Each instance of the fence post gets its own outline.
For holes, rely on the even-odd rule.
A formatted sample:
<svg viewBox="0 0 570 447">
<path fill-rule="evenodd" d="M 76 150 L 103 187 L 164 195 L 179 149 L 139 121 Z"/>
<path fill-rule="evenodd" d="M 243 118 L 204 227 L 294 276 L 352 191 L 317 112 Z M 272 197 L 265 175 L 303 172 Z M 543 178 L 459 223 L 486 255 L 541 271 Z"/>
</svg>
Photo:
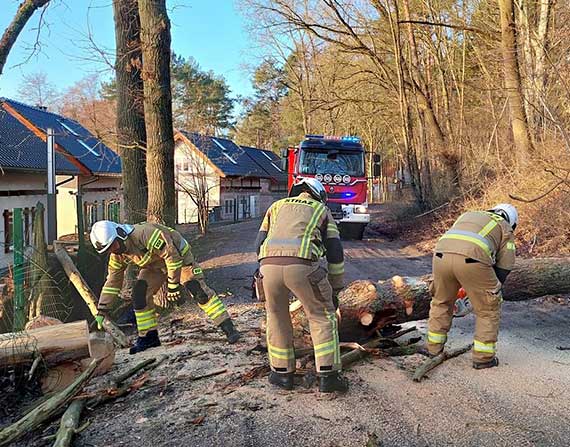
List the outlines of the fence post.
<svg viewBox="0 0 570 447">
<path fill-rule="evenodd" d="M 85 241 L 84 240 L 84 225 L 83 206 L 82 195 L 80 190 L 78 190 L 76 196 L 77 220 L 77 227 L 78 235 L 79 249 L 81 250 L 84 246 Z"/>
<path fill-rule="evenodd" d="M 23 233 L 22 208 L 13 208 L 13 232 L 12 232 L 14 252 L 14 317 L 13 332 L 24 330 L 25 320 L 24 277 L 24 237 Z"/>
</svg>

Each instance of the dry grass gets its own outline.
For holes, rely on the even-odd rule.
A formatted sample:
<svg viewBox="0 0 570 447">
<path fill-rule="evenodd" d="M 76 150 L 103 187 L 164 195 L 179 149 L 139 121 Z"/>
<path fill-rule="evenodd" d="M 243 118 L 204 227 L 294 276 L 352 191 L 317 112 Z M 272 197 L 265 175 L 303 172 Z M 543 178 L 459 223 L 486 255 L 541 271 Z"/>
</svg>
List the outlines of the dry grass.
<svg viewBox="0 0 570 447">
<path fill-rule="evenodd" d="M 540 158 L 531 161 L 527 167 L 516 171 L 505 168 L 493 180 L 485 179 L 476 189 L 478 193 L 451 200 L 449 204 L 441 209 L 422 217 L 414 217 L 419 214 L 415 208 L 404 205 L 394 216 L 394 220 L 383 232 L 393 236 L 397 234 L 415 245 L 422 251 L 428 252 L 432 251 L 439 236 L 447 230 L 461 213 L 470 210 L 487 209 L 497 203 L 508 202 L 514 204 L 519 212 L 519 225 L 515 233 L 517 244 L 517 254 L 524 257 L 541 256 L 570 256 L 570 232 L 568 224 L 570 220 L 570 184 L 562 184 L 544 198 L 528 203 L 512 199 L 508 194 L 525 199 L 533 199 L 543 194 L 555 185 L 560 177 L 564 178 L 567 173 L 563 167 L 564 160 L 568 159 L 568 154 L 561 151 L 554 151 L 549 157 L 542 153 Z"/>
</svg>

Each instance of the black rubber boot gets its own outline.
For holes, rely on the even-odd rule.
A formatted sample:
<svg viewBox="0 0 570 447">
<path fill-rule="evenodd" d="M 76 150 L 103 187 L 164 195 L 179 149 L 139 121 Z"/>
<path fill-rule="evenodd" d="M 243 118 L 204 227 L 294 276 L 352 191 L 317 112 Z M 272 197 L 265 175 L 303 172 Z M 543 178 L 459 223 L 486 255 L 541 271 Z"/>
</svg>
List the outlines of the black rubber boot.
<svg viewBox="0 0 570 447">
<path fill-rule="evenodd" d="M 292 390 L 294 383 L 294 373 L 278 373 L 274 371 L 271 371 L 268 379 L 271 384 L 286 390 Z"/>
<path fill-rule="evenodd" d="M 319 391 L 325 393 L 331 393 L 336 391 L 341 392 L 347 392 L 349 387 L 348 380 L 341 376 L 339 372 L 334 372 L 330 373 L 319 373 Z"/>
<path fill-rule="evenodd" d="M 499 359 L 495 356 L 493 359 L 487 362 L 473 362 L 473 368 L 478 370 L 483 369 L 485 369 L 495 367 L 499 365 Z"/>
<path fill-rule="evenodd" d="M 134 345 L 130 348 L 129 353 L 134 354 L 144 351 L 150 348 L 157 347 L 161 345 L 161 343 L 159 339 L 157 330 L 151 330 L 144 336 L 139 336 L 136 341 Z"/>
<path fill-rule="evenodd" d="M 219 326 L 226 336 L 230 344 L 236 343 L 241 337 L 241 335 L 236 329 L 234 325 L 232 320 L 228 318 L 222 322 Z"/>
</svg>

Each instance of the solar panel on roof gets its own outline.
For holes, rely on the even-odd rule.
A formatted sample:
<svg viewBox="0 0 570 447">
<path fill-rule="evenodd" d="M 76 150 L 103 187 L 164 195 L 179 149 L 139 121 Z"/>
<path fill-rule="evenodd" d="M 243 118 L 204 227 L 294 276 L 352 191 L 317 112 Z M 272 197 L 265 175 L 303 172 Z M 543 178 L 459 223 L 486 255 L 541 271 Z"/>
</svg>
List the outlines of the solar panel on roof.
<svg viewBox="0 0 570 447">
<path fill-rule="evenodd" d="M 47 128 L 53 128 L 56 132 L 56 140 L 57 144 L 64 148 L 69 154 L 79 161 L 92 172 L 97 173 L 109 173 L 120 174 L 121 170 L 121 164 L 120 157 L 99 140 L 93 136 L 90 132 L 78 123 L 63 116 L 21 103 L 7 99 L 2 99 L 4 102 L 12 107 L 26 118 L 35 126 L 45 132 Z"/>
</svg>

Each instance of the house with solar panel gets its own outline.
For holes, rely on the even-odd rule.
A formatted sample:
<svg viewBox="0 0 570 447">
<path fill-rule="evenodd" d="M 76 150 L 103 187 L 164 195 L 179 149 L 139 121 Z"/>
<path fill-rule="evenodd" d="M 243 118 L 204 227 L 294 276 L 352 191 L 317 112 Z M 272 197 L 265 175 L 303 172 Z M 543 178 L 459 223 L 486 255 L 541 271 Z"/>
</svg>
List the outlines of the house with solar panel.
<svg viewBox="0 0 570 447">
<path fill-rule="evenodd" d="M 236 221 L 263 216 L 268 207 L 276 200 L 285 196 L 287 192 L 287 177 L 280 167 L 280 158 L 273 152 L 250 147 L 240 146 L 229 139 L 178 130 L 175 134 L 175 179 L 176 183 L 178 223 L 197 223 L 199 208 L 198 203 L 207 204 L 210 221 Z"/>
<path fill-rule="evenodd" d="M 55 158 L 57 193 L 57 236 L 77 233 L 77 193 L 81 193 L 83 213 L 86 231 L 94 221 L 106 218 L 118 218 L 121 181 L 121 162 L 119 156 L 75 121 L 38 107 L 34 107 L 8 99 L 0 98 L 0 214 L 0 268 L 11 260 L 12 243 L 11 234 L 11 214 L 13 208 L 22 208 L 26 242 L 30 241 L 34 209 L 39 200 L 46 206 L 47 182 L 47 129 L 52 128 L 55 136 Z"/>
</svg>

